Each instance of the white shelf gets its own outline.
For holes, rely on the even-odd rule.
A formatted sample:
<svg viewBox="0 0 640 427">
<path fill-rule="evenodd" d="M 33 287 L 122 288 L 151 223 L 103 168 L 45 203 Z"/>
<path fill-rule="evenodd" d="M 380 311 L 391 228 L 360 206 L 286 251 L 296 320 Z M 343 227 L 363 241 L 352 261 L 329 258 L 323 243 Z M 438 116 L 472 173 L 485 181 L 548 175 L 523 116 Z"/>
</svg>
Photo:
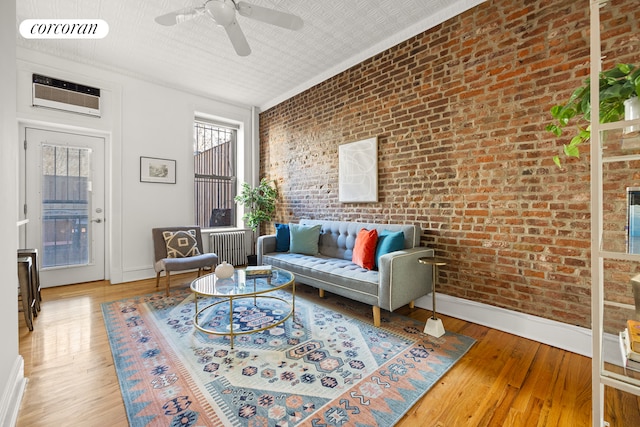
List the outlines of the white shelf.
<svg viewBox="0 0 640 427">
<path fill-rule="evenodd" d="M 640 254 L 636 254 L 623 252 L 607 251 L 599 251 L 598 256 L 604 259 L 611 259 L 624 260 L 640 262 Z"/>
<path fill-rule="evenodd" d="M 635 305 L 627 302 L 628 296 L 623 288 L 616 292 L 604 287 L 605 278 L 609 284 L 613 279 L 617 286 L 621 285 L 633 266 L 640 263 L 640 254 L 627 253 L 624 240 L 626 233 L 621 229 L 619 212 L 611 207 L 620 202 L 620 189 L 611 184 L 619 183 L 628 187 L 637 186 L 638 182 L 633 180 L 633 174 L 629 172 L 629 182 L 624 184 L 625 177 L 622 173 L 605 181 L 605 171 L 621 170 L 625 165 L 618 166 L 613 163 L 640 161 L 640 135 L 636 132 L 626 135 L 624 129 L 633 125 L 640 125 L 640 119 L 601 124 L 597 119 L 599 115 L 599 75 L 602 56 L 600 30 L 600 9 L 609 6 L 604 0 L 590 0 L 590 45 L 591 117 L 596 118 L 591 124 L 591 223 L 592 243 L 591 247 L 592 315 L 592 422 L 594 427 L 608 425 L 604 417 L 604 390 L 606 386 L 640 396 L 640 370 L 629 368 L 621 334 L 619 360 L 611 364 L 605 362 L 603 341 L 616 327 L 621 333 L 626 326 L 626 319 L 635 318 Z M 627 286 L 630 294 L 632 285 L 630 279 Z M 619 271 L 626 267 L 628 271 Z"/>
<path fill-rule="evenodd" d="M 640 119 L 635 119 L 633 120 L 626 120 L 614 122 L 598 124 L 599 131 L 602 131 L 622 129 L 629 126 L 636 125 L 640 125 Z"/>
</svg>

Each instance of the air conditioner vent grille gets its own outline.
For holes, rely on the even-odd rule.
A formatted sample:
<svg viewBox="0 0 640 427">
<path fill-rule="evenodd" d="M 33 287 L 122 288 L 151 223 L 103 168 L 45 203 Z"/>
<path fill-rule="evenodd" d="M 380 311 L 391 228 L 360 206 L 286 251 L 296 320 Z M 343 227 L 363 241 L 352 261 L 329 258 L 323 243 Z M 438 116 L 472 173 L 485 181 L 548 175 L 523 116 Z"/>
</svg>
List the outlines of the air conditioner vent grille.
<svg viewBox="0 0 640 427">
<path fill-rule="evenodd" d="M 100 99 L 97 97 L 69 91 L 51 87 L 44 86 L 37 84 L 34 85 L 35 97 L 61 103 L 86 107 L 95 109 L 99 109 Z"/>
<path fill-rule="evenodd" d="M 48 77 L 36 74 L 33 74 L 33 87 L 32 96 L 33 106 L 50 108 L 77 113 L 95 116 L 100 116 L 100 89 Z"/>
</svg>

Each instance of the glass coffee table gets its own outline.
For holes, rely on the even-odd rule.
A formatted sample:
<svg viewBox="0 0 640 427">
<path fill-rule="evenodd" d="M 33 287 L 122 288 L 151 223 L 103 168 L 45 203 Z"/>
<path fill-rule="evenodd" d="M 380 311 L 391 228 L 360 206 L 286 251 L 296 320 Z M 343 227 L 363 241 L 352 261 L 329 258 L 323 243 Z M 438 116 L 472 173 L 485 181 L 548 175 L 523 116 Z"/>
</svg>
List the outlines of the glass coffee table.
<svg viewBox="0 0 640 427">
<path fill-rule="evenodd" d="M 289 271 L 273 268 L 270 275 L 254 276 L 247 276 L 245 270 L 236 270 L 231 278 L 220 279 L 213 273 L 205 275 L 193 280 L 190 287 L 195 296 L 196 312 L 194 318 L 194 324 L 197 329 L 208 334 L 223 336 L 230 336 L 231 349 L 234 349 L 234 336 L 263 331 L 274 327 L 283 323 L 295 313 L 295 286 L 294 275 Z M 234 303 L 247 299 L 252 301 L 253 306 L 258 307 L 261 300 L 276 300 L 282 302 L 288 308 L 288 312 L 265 324 L 260 324 L 248 330 L 240 328 L 234 324 Z M 207 324 L 207 320 L 201 325 L 202 318 L 206 318 L 211 311 L 225 304 L 229 307 L 229 329 L 216 328 Z M 277 291 L 288 287 L 292 289 L 290 299 L 273 294 Z M 213 298 L 218 299 L 199 308 L 198 299 Z"/>
</svg>

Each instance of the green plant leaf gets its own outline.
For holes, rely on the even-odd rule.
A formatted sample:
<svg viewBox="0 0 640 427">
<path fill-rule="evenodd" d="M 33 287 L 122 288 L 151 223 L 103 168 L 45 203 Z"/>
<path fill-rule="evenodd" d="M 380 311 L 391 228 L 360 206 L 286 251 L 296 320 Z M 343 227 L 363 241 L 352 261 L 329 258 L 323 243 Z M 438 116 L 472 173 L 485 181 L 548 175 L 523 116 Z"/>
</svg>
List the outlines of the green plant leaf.
<svg viewBox="0 0 640 427">
<path fill-rule="evenodd" d="M 636 96 L 640 96 L 640 69 L 638 69 L 633 75 L 631 80 L 633 85 L 635 89 Z"/>
<path fill-rule="evenodd" d="M 621 63 L 622 64 L 617 64 L 617 66 L 616 68 L 622 72 L 624 76 L 628 75 L 633 69 L 634 67 L 633 65 Z"/>
<path fill-rule="evenodd" d="M 557 136 L 561 136 L 562 132 L 562 129 L 558 126 L 553 124 L 549 124 L 546 128 L 547 131 L 551 132 Z"/>
<path fill-rule="evenodd" d="M 577 144 L 570 144 L 568 145 L 564 145 L 564 153 L 568 156 L 579 158 L 579 149 L 577 145 Z M 573 143 L 573 139 L 572 142 Z"/>
<path fill-rule="evenodd" d="M 586 95 L 580 99 L 577 103 L 578 109 L 578 113 L 583 113 L 583 114 L 591 109 L 590 102 L 590 91 L 584 94 Z"/>
<path fill-rule="evenodd" d="M 556 105 L 552 107 L 550 111 L 552 116 L 553 117 L 557 119 L 559 116 L 563 108 L 563 106 L 561 105 Z"/>
<path fill-rule="evenodd" d="M 575 90 L 574 91 L 571 96 L 567 102 L 567 105 L 569 105 L 578 99 L 581 99 L 585 97 L 585 92 L 589 92 L 590 89 L 588 84 L 586 87 L 581 87 Z"/>
<path fill-rule="evenodd" d="M 555 164 L 559 167 L 561 167 L 561 164 L 560 159 L 558 155 L 557 155 L 553 157 L 553 160 Z"/>
<path fill-rule="evenodd" d="M 618 79 L 628 75 L 634 67 L 633 65 L 621 63 L 609 70 L 600 73 L 600 78 L 609 79 Z"/>
</svg>

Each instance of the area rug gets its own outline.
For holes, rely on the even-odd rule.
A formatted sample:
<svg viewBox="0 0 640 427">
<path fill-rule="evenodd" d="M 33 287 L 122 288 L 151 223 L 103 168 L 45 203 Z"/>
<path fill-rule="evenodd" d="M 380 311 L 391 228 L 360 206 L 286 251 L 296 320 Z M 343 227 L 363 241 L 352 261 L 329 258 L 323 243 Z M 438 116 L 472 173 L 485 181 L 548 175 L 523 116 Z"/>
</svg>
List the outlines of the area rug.
<svg viewBox="0 0 640 427">
<path fill-rule="evenodd" d="M 194 295 L 187 289 L 173 289 L 169 298 L 162 292 L 103 304 L 102 309 L 127 415 L 131 426 L 348 426 L 393 426 L 475 343 L 471 338 L 449 332 L 437 339 L 422 333 L 424 324 L 403 316 L 384 312 L 381 328 L 374 327 L 370 318 L 371 307 L 333 295 L 320 299 L 313 288 L 297 287 L 295 316 L 275 328 L 236 337 L 232 351 L 228 336 L 209 335 L 195 329 L 193 322 L 195 310 Z M 288 312 L 280 300 L 267 300 L 254 307 L 252 300 L 234 302 L 234 328 L 255 328 Z M 222 304 L 199 321 L 202 326 L 229 328 L 228 304 Z M 281 291 L 283 300 L 291 296 Z"/>
</svg>

